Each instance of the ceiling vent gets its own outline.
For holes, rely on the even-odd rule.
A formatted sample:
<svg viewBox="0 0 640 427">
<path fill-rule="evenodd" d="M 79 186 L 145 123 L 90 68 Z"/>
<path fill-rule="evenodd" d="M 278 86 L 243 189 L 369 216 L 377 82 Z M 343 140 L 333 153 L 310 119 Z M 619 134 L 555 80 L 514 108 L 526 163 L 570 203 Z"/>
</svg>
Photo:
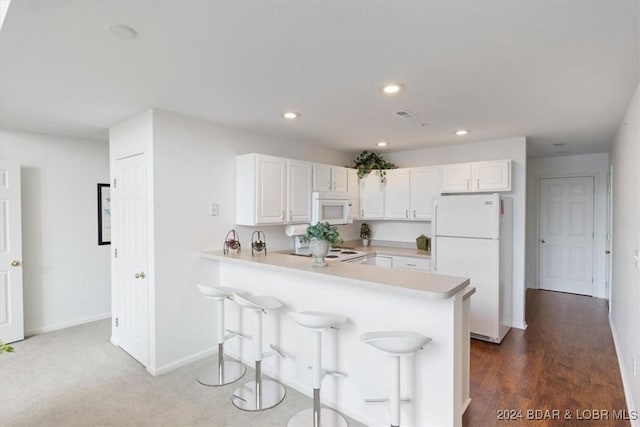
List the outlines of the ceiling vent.
<svg viewBox="0 0 640 427">
<path fill-rule="evenodd" d="M 409 119 L 414 118 L 417 116 L 415 114 L 409 111 L 405 110 L 401 110 L 393 113 L 395 115 L 403 119 Z"/>
</svg>

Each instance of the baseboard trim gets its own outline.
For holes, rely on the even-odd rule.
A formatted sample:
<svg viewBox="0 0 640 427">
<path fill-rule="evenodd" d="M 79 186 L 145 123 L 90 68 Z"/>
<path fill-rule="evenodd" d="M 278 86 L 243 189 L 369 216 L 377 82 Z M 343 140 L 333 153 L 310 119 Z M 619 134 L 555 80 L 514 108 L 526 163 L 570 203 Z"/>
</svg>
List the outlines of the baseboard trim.
<svg viewBox="0 0 640 427">
<path fill-rule="evenodd" d="M 619 339 L 613 318 L 609 315 L 609 322 L 611 331 L 618 360 L 625 396 L 628 411 L 629 415 L 633 413 L 638 414 L 638 410 L 635 406 L 631 390 L 631 383 L 621 355 L 621 349 L 619 343 Z M 630 422 L 632 427 L 640 427 L 640 419 L 630 420 Z"/>
<path fill-rule="evenodd" d="M 111 317 L 111 312 L 101 314 L 78 319 L 66 322 L 59 323 L 47 326 L 41 328 L 37 328 L 25 331 L 25 337 L 36 335 L 66 328 L 96 321 L 106 319 Z"/>
<path fill-rule="evenodd" d="M 217 353 L 217 343 L 216 346 L 202 351 L 178 360 L 158 368 L 151 367 L 147 367 L 147 371 L 153 376 L 159 376 L 179 368 L 195 362 L 202 359 Z"/>
<path fill-rule="evenodd" d="M 522 321 L 524 322 L 512 322 L 512 327 L 523 330 L 525 330 L 527 327 L 528 326 L 526 322 Z"/>
</svg>

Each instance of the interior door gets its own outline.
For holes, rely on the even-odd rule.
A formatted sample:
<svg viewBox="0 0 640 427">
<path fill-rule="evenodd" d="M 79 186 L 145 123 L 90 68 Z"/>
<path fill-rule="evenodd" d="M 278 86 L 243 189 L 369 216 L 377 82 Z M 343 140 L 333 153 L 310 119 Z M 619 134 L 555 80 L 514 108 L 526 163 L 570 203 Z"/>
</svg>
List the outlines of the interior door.
<svg viewBox="0 0 640 427">
<path fill-rule="evenodd" d="M 147 192 L 146 159 L 145 153 L 116 160 L 116 182 L 112 192 L 113 211 L 114 213 L 112 226 L 114 251 L 116 298 L 115 311 L 115 333 L 117 344 L 146 367 L 149 360 L 149 333 L 148 329 L 149 303 L 148 277 L 147 266 L 148 259 L 147 234 L 148 221 L 147 210 Z"/>
<path fill-rule="evenodd" d="M 594 177 L 576 177 L 574 178 L 544 178 L 540 180 L 539 223 L 539 288 L 544 289 L 586 295 L 593 295 L 594 192 Z"/>
<path fill-rule="evenodd" d="M 23 298 L 22 242 L 21 229 L 21 197 L 20 164 L 16 161 L 1 159 L 0 164 L 0 341 L 7 343 L 18 341 L 24 339 Z"/>
</svg>

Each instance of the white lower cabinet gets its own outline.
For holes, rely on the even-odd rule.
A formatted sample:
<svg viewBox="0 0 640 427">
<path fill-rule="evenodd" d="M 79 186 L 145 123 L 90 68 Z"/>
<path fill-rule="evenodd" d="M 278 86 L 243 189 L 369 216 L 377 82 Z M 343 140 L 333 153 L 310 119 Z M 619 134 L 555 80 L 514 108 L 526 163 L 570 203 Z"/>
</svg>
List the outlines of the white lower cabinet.
<svg viewBox="0 0 640 427">
<path fill-rule="evenodd" d="M 394 269 L 410 270 L 423 271 L 430 271 L 430 260 L 426 258 L 409 257 L 401 256 L 393 256 L 392 263 Z"/>
</svg>

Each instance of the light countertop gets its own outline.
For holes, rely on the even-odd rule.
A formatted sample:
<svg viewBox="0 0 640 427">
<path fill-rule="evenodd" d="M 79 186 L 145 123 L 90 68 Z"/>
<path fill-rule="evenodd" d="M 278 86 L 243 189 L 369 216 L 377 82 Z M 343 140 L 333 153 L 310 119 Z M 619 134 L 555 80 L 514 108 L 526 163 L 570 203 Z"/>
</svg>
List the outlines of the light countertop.
<svg viewBox="0 0 640 427">
<path fill-rule="evenodd" d="M 351 284 L 368 288 L 397 293 L 402 293 L 422 298 L 433 299 L 447 299 L 464 289 L 470 282 L 468 278 L 449 276 L 426 272 L 403 270 L 384 269 L 366 265 L 354 263 L 329 262 L 328 267 L 312 267 L 312 259 L 280 253 L 273 253 L 269 252 L 267 256 L 263 255 L 252 257 L 250 253 L 232 254 L 224 255 L 221 251 L 201 252 L 202 257 L 224 262 L 245 263 L 257 268 L 264 268 L 290 273 L 310 275 L 320 278 L 341 280 Z M 417 256 L 416 252 L 423 252 L 423 257 L 427 256 L 425 251 L 421 251 L 399 248 L 390 248 L 394 251 L 388 254 L 396 255 Z M 366 250 L 370 253 L 386 253 L 378 247 L 356 248 L 358 250 Z"/>
<path fill-rule="evenodd" d="M 389 246 L 377 245 L 372 245 L 368 246 L 357 246 L 353 247 L 354 250 L 366 252 L 369 255 L 377 255 L 404 256 L 422 258 L 431 258 L 431 252 L 420 250 L 413 248 L 405 248 Z"/>
</svg>

